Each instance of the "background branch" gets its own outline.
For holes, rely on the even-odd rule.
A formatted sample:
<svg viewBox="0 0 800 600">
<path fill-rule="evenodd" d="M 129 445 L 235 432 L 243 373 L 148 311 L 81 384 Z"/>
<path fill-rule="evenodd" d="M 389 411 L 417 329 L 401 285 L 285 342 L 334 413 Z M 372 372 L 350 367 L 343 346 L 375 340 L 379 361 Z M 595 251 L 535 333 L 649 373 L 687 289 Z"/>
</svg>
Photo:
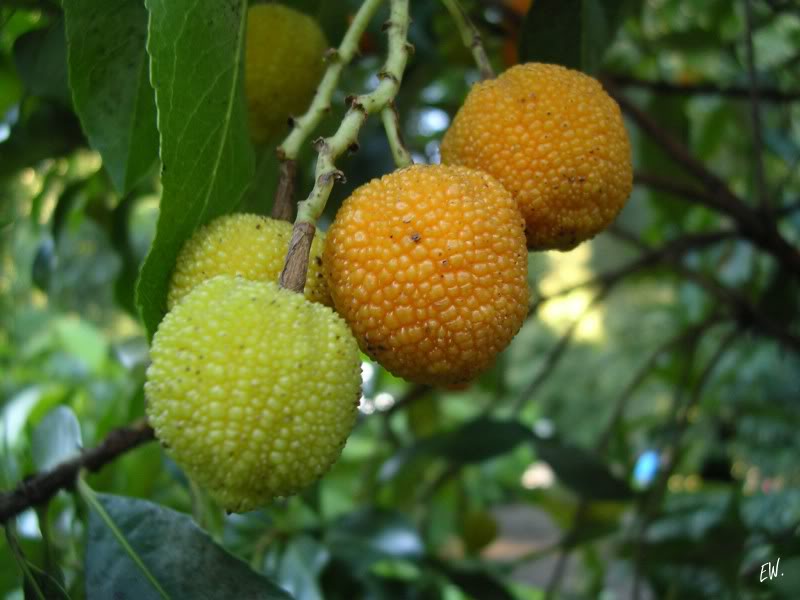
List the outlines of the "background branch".
<svg viewBox="0 0 800 600">
<path fill-rule="evenodd" d="M 744 100 L 750 98 L 750 86 L 730 86 L 707 82 L 692 84 L 678 84 L 661 80 L 646 80 L 624 75 L 612 74 L 604 74 L 603 78 L 617 87 L 648 90 L 659 95 L 715 95 Z M 761 100 L 778 103 L 800 101 L 800 91 L 785 91 L 773 88 L 758 87 L 758 95 Z"/>
<path fill-rule="evenodd" d="M 687 148 L 664 129 L 656 120 L 625 97 L 617 93 L 612 88 L 608 91 L 616 100 L 624 112 L 680 165 L 703 184 L 710 196 L 715 199 L 711 202 L 716 209 L 734 219 L 743 235 L 763 250 L 773 255 L 785 269 L 796 277 L 800 277 L 800 252 L 780 234 L 773 219 L 759 211 L 754 210 L 735 194 L 731 190 L 725 182 L 691 154 Z"/>
<path fill-rule="evenodd" d="M 143 419 L 128 426 L 112 430 L 98 446 L 83 452 L 78 456 L 60 464 L 50 470 L 35 475 L 23 481 L 13 490 L 0 495 L 0 523 L 3 523 L 27 509 L 47 501 L 60 490 L 73 487 L 80 470 L 85 469 L 94 472 L 126 452 L 155 439 L 153 430 Z"/>
</svg>

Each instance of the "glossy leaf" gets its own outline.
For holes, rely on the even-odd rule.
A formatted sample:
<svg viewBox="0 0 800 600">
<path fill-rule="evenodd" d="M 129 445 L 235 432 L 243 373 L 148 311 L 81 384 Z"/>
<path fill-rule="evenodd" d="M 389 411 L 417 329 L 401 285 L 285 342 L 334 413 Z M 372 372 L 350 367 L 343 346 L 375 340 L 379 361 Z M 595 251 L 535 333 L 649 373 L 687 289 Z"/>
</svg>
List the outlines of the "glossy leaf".
<svg viewBox="0 0 800 600">
<path fill-rule="evenodd" d="M 149 63 L 145 47 L 147 32 L 147 11 L 142 3 L 123 0 L 65 0 L 63 4 L 67 27 L 69 75 L 74 104 L 91 146 L 99 152 L 117 190 L 122 194 L 127 193 L 138 180 L 152 168 L 158 156 L 158 137 L 154 93 L 149 81 Z"/>
<path fill-rule="evenodd" d="M 66 406 L 58 406 L 46 415 L 34 430 L 32 438 L 32 449 L 33 460 L 37 470 L 42 471 L 51 469 L 60 463 L 74 457 L 80 453 L 82 446 L 82 439 L 80 425 L 74 411 Z"/>
<path fill-rule="evenodd" d="M 151 59 L 151 81 L 156 93 L 163 188 L 158 225 L 152 248 L 143 266 L 137 288 L 137 303 L 149 335 L 153 334 L 166 310 L 166 296 L 170 274 L 180 247 L 198 226 L 235 208 L 240 202 L 254 174 L 254 155 L 248 136 L 246 110 L 243 93 L 243 51 L 246 17 L 246 2 L 242 0 L 147 0 L 146 5 L 150 15 L 148 49 Z"/>
<path fill-rule="evenodd" d="M 520 42 L 519 51 L 521 61 L 531 61 L 560 64 L 567 67 L 591 73 L 597 70 L 602 60 L 605 50 L 613 38 L 622 12 L 622 2 L 617 0 L 535 0 L 525 18 Z"/>
<path fill-rule="evenodd" d="M 48 27 L 31 31 L 19 37 L 14 46 L 14 61 L 26 92 L 34 96 L 57 101 L 64 106 L 69 106 L 71 101 L 67 79 L 65 25 L 62 18 L 56 18 Z"/>
<path fill-rule="evenodd" d="M 291 600 L 290 595 L 215 544 L 188 516 L 146 501 L 98 493 L 98 499 L 128 542 L 157 581 L 172 598 L 214 599 L 219 598 L 250 598 L 268 600 Z M 120 600 L 142 600 L 160 597 L 97 514 L 93 511 L 90 517 L 86 557 L 86 593 L 89 598 L 114 598 Z"/>
</svg>

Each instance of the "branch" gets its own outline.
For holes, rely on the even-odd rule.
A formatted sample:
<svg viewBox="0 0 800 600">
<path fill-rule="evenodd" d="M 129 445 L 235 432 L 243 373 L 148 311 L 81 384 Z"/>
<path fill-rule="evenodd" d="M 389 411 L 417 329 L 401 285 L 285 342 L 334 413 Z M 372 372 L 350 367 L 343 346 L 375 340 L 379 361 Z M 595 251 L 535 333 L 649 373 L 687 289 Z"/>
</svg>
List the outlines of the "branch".
<svg viewBox="0 0 800 600">
<path fill-rule="evenodd" d="M 800 252 L 780 234 L 774 220 L 751 208 L 740 198 L 731 191 L 727 184 L 692 155 L 686 147 L 661 127 L 657 121 L 626 98 L 618 94 L 612 88 L 608 91 L 616 100 L 624 112 L 630 117 L 679 164 L 702 183 L 709 194 L 714 197 L 713 203 L 715 208 L 735 220 L 742 234 L 763 250 L 773 255 L 788 272 L 800 278 Z"/>
<path fill-rule="evenodd" d="M 712 95 L 723 96 L 738 99 L 748 99 L 750 94 L 750 88 L 743 86 L 727 86 L 709 82 L 693 84 L 678 84 L 666 81 L 659 81 L 640 79 L 625 75 L 607 74 L 602 77 L 617 87 L 624 88 L 635 88 L 644 89 L 660 95 Z M 779 103 L 786 102 L 790 103 L 800 101 L 800 91 L 785 91 L 773 88 L 767 88 L 759 87 L 757 91 L 761 100 Z"/>
<path fill-rule="evenodd" d="M 792 333 L 785 325 L 775 322 L 767 315 L 763 313 L 743 294 L 739 290 L 726 286 L 712 276 L 686 267 L 680 259 L 680 254 L 674 256 L 672 252 L 664 252 L 665 247 L 651 251 L 629 265 L 613 273 L 614 278 L 620 276 L 619 272 L 630 269 L 634 269 L 637 263 L 645 262 L 649 256 L 662 253 L 662 258 L 672 267 L 677 274 L 695 283 L 730 308 L 733 315 L 742 327 L 748 329 L 753 328 L 765 335 L 774 338 L 793 350 L 800 353 L 800 337 Z M 609 229 L 610 233 L 640 249 L 647 250 L 648 246 L 635 235 L 617 227 Z M 699 234 L 711 236 L 714 234 Z"/>
<path fill-rule="evenodd" d="M 697 204 L 718 212 L 727 213 L 727 208 L 724 203 L 720 202 L 718 198 L 704 190 L 694 185 L 688 185 L 672 177 L 646 172 L 636 171 L 634 174 L 634 184 L 648 187 L 659 191 L 677 196 Z"/>
<path fill-rule="evenodd" d="M 605 454 L 612 435 L 622 418 L 628 403 L 635 393 L 652 372 L 653 368 L 662 355 L 677 346 L 689 343 L 695 344 L 702 334 L 719 321 L 716 317 L 712 317 L 700 323 L 686 329 L 660 346 L 643 364 L 625 388 L 616 403 L 609 421 L 594 446 L 595 452 L 601 455 Z M 573 541 L 582 528 L 586 517 L 590 502 L 582 498 L 576 510 L 570 529 L 565 533 L 557 544 L 561 549 L 547 586 L 546 598 L 552 597 L 559 587 Z"/>
<path fill-rule="evenodd" d="M 303 292 L 308 264 L 308 253 L 316 222 L 323 212 L 335 181 L 344 179 L 344 174 L 336 168 L 335 160 L 348 150 L 357 149 L 357 140 L 359 132 L 369 115 L 380 112 L 393 101 L 398 91 L 412 47 L 407 41 L 409 22 L 409 0 L 391 0 L 390 20 L 383 27 L 388 31 L 389 45 L 387 60 L 379 74 L 380 83 L 371 93 L 349 97 L 350 107 L 334 136 L 319 140 L 315 143 L 318 153 L 315 174 L 315 184 L 308 198 L 300 203 L 290 248 L 295 247 L 301 251 L 288 254 L 280 279 L 280 286 L 298 292 Z"/>
<path fill-rule="evenodd" d="M 60 464 L 48 471 L 36 474 L 18 484 L 14 490 L 0 495 L 0 523 L 4 523 L 11 518 L 29 508 L 46 502 L 60 490 L 72 487 L 80 471 L 86 469 L 95 472 L 124 453 L 156 438 L 153 430 L 143 419 L 128 426 L 112 430 L 100 444 L 94 448 L 84 451 L 81 455 Z"/>
<path fill-rule="evenodd" d="M 632 599 L 637 600 L 640 596 L 641 572 L 644 550 L 644 539 L 648 528 L 656 516 L 668 488 L 668 481 L 678 464 L 680 456 L 680 446 L 689 423 L 689 416 L 692 410 L 700 401 L 702 392 L 721 359 L 730 348 L 730 345 L 741 332 L 735 328 L 722 339 L 714 353 L 709 359 L 699 376 L 688 401 L 681 407 L 680 402 L 683 394 L 679 393 L 687 388 L 697 345 L 693 346 L 689 362 L 675 399 L 675 427 L 671 443 L 662 453 L 666 463 L 645 502 L 641 519 L 636 535 L 634 555 L 635 569 Z"/>
<path fill-rule="evenodd" d="M 532 381 L 516 399 L 512 407 L 512 414 L 517 417 L 523 409 L 525 404 L 536 392 L 552 373 L 571 343 L 578 326 L 591 309 L 609 293 L 616 281 L 601 286 L 602 288 L 585 307 L 583 311 L 569 326 L 558 341 L 551 349 Z"/>
<path fill-rule="evenodd" d="M 464 45 L 471 50 L 482 80 L 493 79 L 495 74 L 485 50 L 480 33 L 470 19 L 468 15 L 458 0 L 441 0 L 450 13 L 461 35 Z"/>
<path fill-rule="evenodd" d="M 762 211 L 769 215 L 771 211 L 771 205 L 768 192 L 763 157 L 763 147 L 764 149 L 762 123 L 760 113 L 760 93 L 757 80 L 755 52 L 753 40 L 753 27 L 752 0 L 744 0 L 745 24 L 745 39 L 749 88 L 750 109 L 753 134 L 753 154 L 755 177 L 755 185 Z"/>
<path fill-rule="evenodd" d="M 304 143 L 330 110 L 331 99 L 338 85 L 342 71 L 353 59 L 358 51 L 358 44 L 363 33 L 383 0 L 365 0 L 354 17 L 338 48 L 329 50 L 327 56 L 329 65 L 306 113 L 293 121 L 293 127 L 286 139 L 277 147 L 277 154 L 281 160 L 296 160 Z"/>
<path fill-rule="evenodd" d="M 296 172 L 296 161 L 304 143 L 330 110 L 331 100 L 339 82 L 342 71 L 354 58 L 358 50 L 358 43 L 371 19 L 383 0 L 365 0 L 355 15 L 338 48 L 329 50 L 325 57 L 329 64 L 308 109 L 301 117 L 292 120 L 292 129 L 287 137 L 277 148 L 276 152 L 281 162 L 280 175 L 272 213 L 273 218 L 291 221 L 294 210 L 293 200 Z"/>
<path fill-rule="evenodd" d="M 612 227 L 608 231 L 613 235 L 631 244 L 644 251 L 641 255 L 622 266 L 594 276 L 587 280 L 578 284 L 566 287 L 548 296 L 540 298 L 532 304 L 530 312 L 535 312 L 539 306 L 553 299 L 570 293 L 584 287 L 599 286 L 605 288 L 612 286 L 632 275 L 670 260 L 676 261 L 682 258 L 687 253 L 713 245 L 728 239 L 734 239 L 739 234 L 734 230 L 726 230 L 686 235 L 669 241 L 657 248 L 651 249 L 633 234 L 617 227 Z"/>
</svg>

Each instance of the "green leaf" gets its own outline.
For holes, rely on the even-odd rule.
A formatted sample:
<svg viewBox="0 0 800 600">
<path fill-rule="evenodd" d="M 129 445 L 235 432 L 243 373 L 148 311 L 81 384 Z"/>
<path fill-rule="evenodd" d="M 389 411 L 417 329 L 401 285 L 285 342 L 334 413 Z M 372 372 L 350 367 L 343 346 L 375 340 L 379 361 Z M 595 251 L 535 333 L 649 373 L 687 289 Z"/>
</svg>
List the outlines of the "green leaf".
<svg viewBox="0 0 800 600">
<path fill-rule="evenodd" d="M 37 471 L 49 470 L 58 464 L 79 454 L 82 447 L 82 439 L 80 425 L 76 416 L 72 409 L 66 406 L 57 406 L 44 417 L 34 430 L 32 436 L 32 453 L 33 461 Z"/>
<path fill-rule="evenodd" d="M 33 96 L 55 100 L 66 107 L 71 105 L 67 75 L 66 54 L 66 43 L 63 19 L 57 18 L 47 28 L 31 31 L 19 37 L 14 44 L 14 62 L 21 80 L 27 93 Z"/>
<path fill-rule="evenodd" d="M 315 539 L 305 535 L 301 535 L 292 540 L 281 558 L 278 570 L 278 581 L 283 588 L 292 594 L 296 600 L 323 600 L 323 595 L 317 580 L 320 573 L 327 563 L 330 555 L 327 549 Z"/>
<path fill-rule="evenodd" d="M 466 464 L 480 462 L 508 453 L 524 441 L 531 439 L 532 434 L 528 428 L 516 421 L 503 421 L 482 417 L 471 421 L 453 431 L 439 436 L 433 446 L 433 452 L 452 461 Z"/>
<path fill-rule="evenodd" d="M 532 61 L 557 64 L 590 73 L 597 71 L 606 49 L 612 41 L 623 12 L 622 2 L 618 0 L 536 0 L 525 17 L 520 38 L 519 53 L 521 61 Z"/>
<path fill-rule="evenodd" d="M 149 67 L 145 45 L 147 33 L 147 12 L 142 3 L 123 0 L 64 0 L 63 5 L 66 17 L 69 76 L 75 108 L 92 147 L 99 152 L 115 186 L 121 194 L 127 193 L 152 167 L 158 157 L 158 139 L 154 93 L 149 81 Z"/>
<path fill-rule="evenodd" d="M 627 483 L 612 474 L 605 463 L 595 454 L 588 450 L 549 439 L 535 438 L 534 444 L 538 455 L 542 460 L 548 463 L 562 483 L 584 498 L 596 500 L 624 500 L 632 497 L 633 493 Z"/>
<path fill-rule="evenodd" d="M 146 0 L 150 16 L 148 49 L 151 59 L 151 83 L 155 89 L 159 131 L 163 189 L 156 235 L 150 252 L 142 268 L 137 288 L 137 303 L 149 335 L 153 334 L 166 310 L 166 297 L 170 275 L 180 247 L 198 226 L 218 216 L 232 211 L 240 202 L 254 172 L 254 153 L 248 137 L 246 108 L 243 91 L 243 48 L 245 32 L 246 1 L 240 0 Z"/>
<path fill-rule="evenodd" d="M 414 525 L 400 513 L 374 509 L 366 509 L 346 515 L 332 526 L 328 533 L 327 544 L 333 555 L 348 562 L 356 569 L 367 570 L 376 562 L 388 558 L 419 559 L 424 553 L 424 544 Z"/>
<path fill-rule="evenodd" d="M 215 544 L 188 516 L 146 501 L 98 493 L 97 498 L 150 572 L 172 598 L 214 599 L 219 598 L 251 598 L 283 600 L 290 599 L 290 595 Z M 86 557 L 86 593 L 88 598 L 114 598 L 120 600 L 142 600 L 160 597 L 97 514 L 93 510 L 90 515 Z"/>
<path fill-rule="evenodd" d="M 514 600 L 515 596 L 502 582 L 500 578 L 489 571 L 488 567 L 478 564 L 464 563 L 460 564 L 455 562 L 447 563 L 443 561 L 433 561 L 434 566 L 447 577 L 466 594 L 471 598 L 490 598 L 494 600 Z"/>
<path fill-rule="evenodd" d="M 463 464 L 482 462 L 509 452 L 525 441 L 532 439 L 532 433 L 523 425 L 515 421 L 504 421 L 481 417 L 463 425 L 455 430 L 422 438 L 410 446 L 404 447 L 387 460 L 381 467 L 378 474 L 379 480 L 384 482 L 392 479 L 418 458 L 432 456 L 444 458 L 454 463 Z"/>
</svg>

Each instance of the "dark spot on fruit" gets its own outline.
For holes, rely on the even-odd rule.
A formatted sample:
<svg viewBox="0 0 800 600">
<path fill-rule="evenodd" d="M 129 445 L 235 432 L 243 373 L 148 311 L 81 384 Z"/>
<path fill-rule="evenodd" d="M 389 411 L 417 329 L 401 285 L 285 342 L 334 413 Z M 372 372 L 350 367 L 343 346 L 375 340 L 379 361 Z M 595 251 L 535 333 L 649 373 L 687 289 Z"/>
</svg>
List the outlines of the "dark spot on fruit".
<svg viewBox="0 0 800 600">
<path fill-rule="evenodd" d="M 317 256 L 315 258 L 316 265 L 320 266 L 322 265 L 322 261 L 321 257 Z"/>
<path fill-rule="evenodd" d="M 418 232 L 414 232 L 410 237 L 413 242 L 418 243 L 421 239 L 421 237 L 419 233 Z"/>
</svg>

